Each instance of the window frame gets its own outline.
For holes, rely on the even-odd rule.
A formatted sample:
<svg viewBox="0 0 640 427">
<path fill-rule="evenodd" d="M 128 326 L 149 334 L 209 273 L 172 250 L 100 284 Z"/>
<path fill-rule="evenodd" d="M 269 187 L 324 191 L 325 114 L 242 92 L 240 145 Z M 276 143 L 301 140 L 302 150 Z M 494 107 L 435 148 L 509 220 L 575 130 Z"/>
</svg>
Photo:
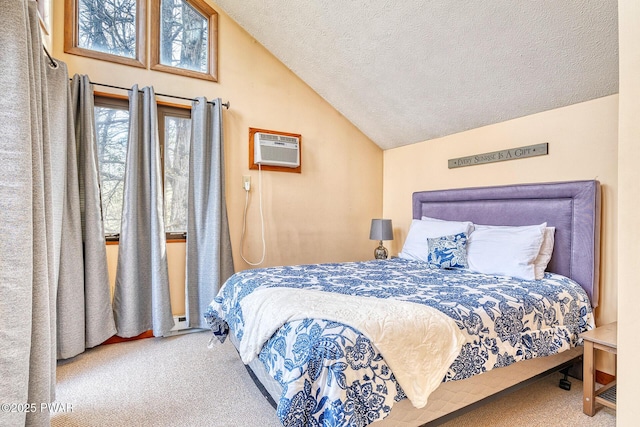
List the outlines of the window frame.
<svg viewBox="0 0 640 427">
<path fill-rule="evenodd" d="M 165 138 L 164 131 L 164 122 L 166 116 L 186 118 L 192 119 L 192 109 L 191 105 L 178 104 L 157 100 L 157 118 L 161 156 L 160 160 L 162 176 L 162 187 L 163 195 L 165 186 L 164 163 Z M 128 110 L 129 100 L 129 96 L 96 91 L 94 93 L 94 105 L 100 107 L 106 107 L 124 109 Z M 165 238 L 167 243 L 171 243 L 186 242 L 187 230 L 183 232 L 165 232 Z M 105 235 L 106 244 L 119 244 L 120 232 L 115 235 Z"/>
<path fill-rule="evenodd" d="M 208 18 L 208 73 L 165 65 L 160 62 L 160 50 L 161 0 L 153 0 L 151 6 L 151 18 L 150 41 L 151 48 L 150 69 L 179 75 L 191 77 L 217 82 L 218 78 L 217 62 L 218 48 L 217 38 L 218 34 L 218 13 L 208 4 L 203 0 L 183 0 L 203 15 Z"/>
<path fill-rule="evenodd" d="M 94 108 L 99 107 L 116 109 L 128 111 L 128 97 L 126 96 L 112 94 L 100 92 L 94 92 Z M 119 244 L 120 233 L 110 234 L 104 233 L 105 239 L 107 245 Z M 104 208 L 102 205 L 102 182 L 100 182 L 100 190 L 101 208 L 104 218 Z M 99 175 L 101 172 L 99 158 L 98 161 Z M 94 128 L 95 126 L 95 114 L 94 116 Z M 126 159 L 126 152 L 125 157 Z"/>
<path fill-rule="evenodd" d="M 64 46 L 64 52 L 67 53 L 111 62 L 147 69 L 146 37 L 147 7 L 146 0 L 135 0 L 136 4 L 136 54 L 135 58 L 128 58 L 126 57 L 79 47 L 79 0 L 65 0 Z"/>
<path fill-rule="evenodd" d="M 162 179 L 163 196 L 165 189 L 165 120 L 166 116 L 192 119 L 192 107 L 181 104 L 177 104 L 159 101 L 157 101 L 157 117 L 160 146 L 160 158 L 163 181 Z M 182 241 L 186 241 L 187 229 L 183 232 L 165 232 L 166 240 L 174 242 Z"/>
</svg>

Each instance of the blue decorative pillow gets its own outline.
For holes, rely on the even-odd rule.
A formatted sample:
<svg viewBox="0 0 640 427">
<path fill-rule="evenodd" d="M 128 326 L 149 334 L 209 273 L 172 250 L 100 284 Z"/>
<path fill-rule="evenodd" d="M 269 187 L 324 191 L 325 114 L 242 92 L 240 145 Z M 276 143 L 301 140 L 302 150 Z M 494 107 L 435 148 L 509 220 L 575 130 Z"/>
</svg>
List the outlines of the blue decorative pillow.
<svg viewBox="0 0 640 427">
<path fill-rule="evenodd" d="M 459 234 L 444 236 L 436 238 L 427 238 L 428 250 L 428 256 L 427 260 L 431 268 L 468 268 L 467 255 L 466 249 L 467 237 L 467 233 L 459 233 Z"/>
</svg>

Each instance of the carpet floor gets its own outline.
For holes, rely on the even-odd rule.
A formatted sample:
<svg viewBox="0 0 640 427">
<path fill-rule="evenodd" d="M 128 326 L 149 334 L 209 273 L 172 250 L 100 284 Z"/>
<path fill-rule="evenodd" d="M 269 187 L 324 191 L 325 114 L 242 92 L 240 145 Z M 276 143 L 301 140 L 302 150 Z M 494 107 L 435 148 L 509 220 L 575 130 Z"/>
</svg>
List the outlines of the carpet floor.
<svg viewBox="0 0 640 427">
<path fill-rule="evenodd" d="M 73 359 L 57 364 L 57 402 L 66 410 L 52 413 L 52 427 L 108 426 L 214 426 L 225 427 L 248 426 L 272 427 L 281 426 L 274 410 L 255 386 L 230 342 L 208 348 L 207 344 L 211 336 L 210 332 L 200 332 L 159 339 L 154 338 L 102 346 L 89 350 Z M 508 396 L 504 397 L 448 422 L 445 427 L 487 426 L 616 426 L 615 410 L 600 408 L 593 418 L 582 414 L 582 382 L 572 379 L 571 392 L 558 388 L 559 374 L 553 374 Z"/>
</svg>

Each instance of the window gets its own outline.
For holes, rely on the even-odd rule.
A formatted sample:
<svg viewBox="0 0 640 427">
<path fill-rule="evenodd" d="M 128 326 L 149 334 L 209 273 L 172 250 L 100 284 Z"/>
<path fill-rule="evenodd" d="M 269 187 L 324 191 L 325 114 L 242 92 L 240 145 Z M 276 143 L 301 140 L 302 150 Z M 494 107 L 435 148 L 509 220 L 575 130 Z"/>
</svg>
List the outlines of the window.
<svg viewBox="0 0 640 427">
<path fill-rule="evenodd" d="M 105 235 L 109 238 L 117 237 L 120 233 L 123 197 L 124 175 L 129 129 L 129 114 L 127 101 L 107 98 L 96 98 L 94 109 L 97 141 L 98 158 L 100 173 L 104 229 Z"/>
<path fill-rule="evenodd" d="M 145 36 L 146 32 L 145 24 L 146 20 L 145 0 L 66 0 L 65 11 L 65 52 L 145 68 L 146 64 Z"/>
<path fill-rule="evenodd" d="M 64 46 L 65 52 L 143 68 L 147 68 L 146 44 L 147 27 L 146 0 L 65 0 L 65 25 Z M 203 0 L 152 0 L 151 5 L 150 45 L 151 49 L 151 69 L 166 72 L 213 81 L 217 81 L 217 12 Z"/>
<path fill-rule="evenodd" d="M 123 201 L 124 179 L 129 127 L 128 99 L 124 98 L 113 98 L 96 94 L 95 101 L 95 118 L 101 185 L 101 193 L 105 234 L 108 240 L 118 240 L 120 233 Z M 165 207 L 165 229 L 168 239 L 182 239 L 186 236 L 188 196 L 190 138 L 191 130 L 191 112 L 189 107 L 166 105 L 158 102 L 158 124 L 163 168 Z"/>
<path fill-rule="evenodd" d="M 217 38 L 217 14 L 204 0 L 161 0 L 153 2 L 151 13 L 151 21 L 153 25 L 151 31 L 151 69 L 215 81 L 217 80 L 216 42 Z"/>
<path fill-rule="evenodd" d="M 191 127 L 190 110 L 164 106 L 158 106 L 160 139 L 163 143 L 162 150 L 164 177 L 165 231 L 170 237 L 183 237 L 187 230 L 188 185 L 189 181 L 189 158 Z"/>
</svg>

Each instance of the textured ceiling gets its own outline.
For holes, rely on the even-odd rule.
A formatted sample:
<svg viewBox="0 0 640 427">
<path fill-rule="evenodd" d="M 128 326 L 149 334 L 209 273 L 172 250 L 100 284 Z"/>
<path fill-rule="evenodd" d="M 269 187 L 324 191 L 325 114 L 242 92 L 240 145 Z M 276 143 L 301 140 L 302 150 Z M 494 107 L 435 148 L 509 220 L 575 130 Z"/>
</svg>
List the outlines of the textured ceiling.
<svg viewBox="0 0 640 427">
<path fill-rule="evenodd" d="M 410 144 L 470 129 L 613 94 L 618 92 L 617 0 L 469 0 L 463 1 L 441 0 L 420 1 L 354 0 L 343 1 L 311 0 L 214 0 L 226 13 L 379 146 L 384 149 Z"/>
</svg>

